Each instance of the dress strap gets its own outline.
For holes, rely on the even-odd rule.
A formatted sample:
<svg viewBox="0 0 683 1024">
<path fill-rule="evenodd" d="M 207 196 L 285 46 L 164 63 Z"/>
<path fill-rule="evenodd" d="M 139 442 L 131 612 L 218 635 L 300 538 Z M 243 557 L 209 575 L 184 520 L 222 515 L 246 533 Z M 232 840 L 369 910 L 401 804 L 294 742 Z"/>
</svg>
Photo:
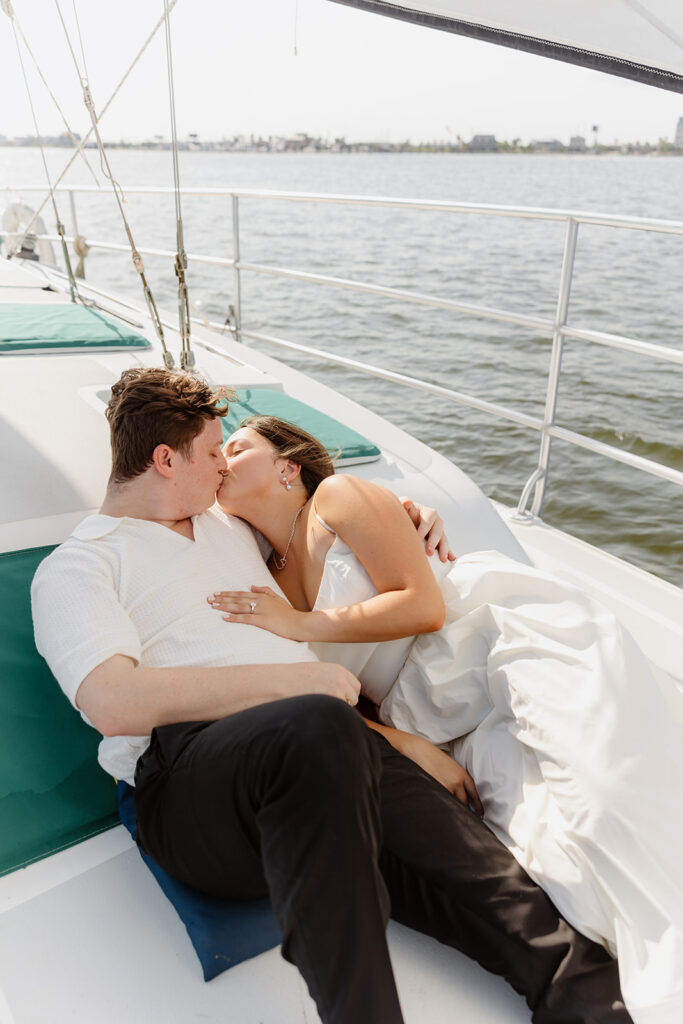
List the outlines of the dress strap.
<svg viewBox="0 0 683 1024">
<path fill-rule="evenodd" d="M 330 526 L 326 523 L 318 513 L 315 504 L 314 499 L 312 503 L 312 508 L 315 516 L 319 523 L 328 531 L 336 536 L 336 531 Z"/>
</svg>

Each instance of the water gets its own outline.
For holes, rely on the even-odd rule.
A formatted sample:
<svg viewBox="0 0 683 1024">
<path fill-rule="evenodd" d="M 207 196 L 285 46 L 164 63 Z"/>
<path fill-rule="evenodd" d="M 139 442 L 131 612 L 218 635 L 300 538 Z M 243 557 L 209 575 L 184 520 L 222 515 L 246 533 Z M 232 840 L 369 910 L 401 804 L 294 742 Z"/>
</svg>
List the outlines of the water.
<svg viewBox="0 0 683 1024">
<path fill-rule="evenodd" d="M 557 299 L 565 225 L 429 213 L 250 200 L 240 203 L 242 259 L 360 279 L 552 319 Z M 181 153 L 182 184 L 364 194 L 567 208 L 683 220 L 683 159 L 674 157 L 377 154 L 278 155 Z M 537 332 L 384 299 L 271 278 L 243 275 L 243 326 L 378 363 L 538 416 L 542 415 L 551 339 Z M 683 586 L 683 496 L 680 487 L 554 440 L 544 515 L 546 521 Z M 682 367 L 570 340 L 565 350 L 558 408 L 558 424 L 683 470 Z M 569 318 L 572 324 L 683 348 L 683 238 L 581 226 Z M 302 355 L 286 354 L 289 362 L 383 415 L 453 459 L 492 497 L 513 505 L 537 463 L 539 433 Z M 187 251 L 231 256 L 230 200 L 184 199 Z M 173 198 L 131 196 L 126 207 L 138 245 L 174 248 Z M 212 319 L 223 320 L 232 297 L 232 271 L 192 265 L 189 274 L 191 301 Z M 169 153 L 113 151 L 112 169 L 124 185 L 169 185 L 172 179 Z M 92 238 L 125 241 L 112 196 L 78 198 L 78 229 Z M 128 258 L 92 252 L 87 261 L 88 278 L 141 300 L 139 285 Z M 0 149 L 0 184 L 43 181 L 38 150 Z M 147 258 L 148 277 L 160 306 L 174 309 L 175 281 L 170 264 Z M 91 183 L 86 169 L 75 165 L 70 182 Z M 51 168 L 61 168 L 65 153 L 49 151 Z M 63 201 L 62 218 L 71 230 L 68 203 Z"/>
</svg>

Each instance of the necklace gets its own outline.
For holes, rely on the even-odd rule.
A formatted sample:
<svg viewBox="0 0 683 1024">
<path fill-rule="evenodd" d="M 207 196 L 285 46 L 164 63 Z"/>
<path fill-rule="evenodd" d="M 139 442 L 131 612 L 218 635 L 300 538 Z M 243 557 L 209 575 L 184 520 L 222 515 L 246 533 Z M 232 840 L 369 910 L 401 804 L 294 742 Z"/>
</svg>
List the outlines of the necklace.
<svg viewBox="0 0 683 1024">
<path fill-rule="evenodd" d="M 298 510 L 293 520 L 289 538 L 283 555 L 281 559 L 278 558 L 274 550 L 272 557 L 275 568 L 279 571 L 285 568 L 288 554 L 294 535 L 298 518 L 305 507 L 305 503 Z"/>
</svg>

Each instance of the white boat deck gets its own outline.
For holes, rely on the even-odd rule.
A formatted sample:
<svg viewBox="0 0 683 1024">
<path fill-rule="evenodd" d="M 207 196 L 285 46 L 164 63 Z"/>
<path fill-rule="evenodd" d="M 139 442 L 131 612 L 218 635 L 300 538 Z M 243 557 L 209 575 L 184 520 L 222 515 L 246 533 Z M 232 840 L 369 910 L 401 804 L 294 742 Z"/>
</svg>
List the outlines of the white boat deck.
<svg viewBox="0 0 683 1024">
<path fill-rule="evenodd" d="M 92 1024 L 96 1022 L 139 1024 L 183 1024 L 193 1020 L 237 1024 L 311 1024 L 320 1020 L 298 971 L 282 959 L 277 948 L 231 969 L 209 983 L 204 983 L 199 965 L 181 922 L 144 865 L 128 835 L 121 827 L 0 880 L 0 1024 Z M 392 922 L 389 928 L 390 947 L 407 1024 L 450 1024 L 456 1019 L 473 1024 L 522 1024 L 531 1018 L 525 1004 L 501 979 L 494 977 L 457 952 Z"/>
<path fill-rule="evenodd" d="M 206 985 L 183 927 L 121 826 L 0 879 L 0 1024 L 91 1024 L 95 1021 L 135 1024 L 179 1024 L 193 1020 L 254 1024 L 292 1024 L 319 1020 L 300 975 L 273 950 L 234 968 Z M 441 509 L 456 552 L 496 548 L 580 582 L 617 611 L 645 649 L 663 667 L 678 674 L 683 663 L 683 591 L 541 523 L 505 523 L 511 510 L 494 508 L 468 477 L 440 455 L 355 403 L 257 351 L 201 329 L 193 329 L 198 368 L 212 383 L 280 388 L 359 429 L 382 449 L 381 461 L 352 470 Z M 128 364 L 161 364 L 159 349 L 146 317 L 139 316 L 142 331 L 155 346 L 146 352 L 3 355 L 0 379 L 0 442 L 13 488 L 3 488 L 0 500 L 0 552 L 62 541 L 83 516 L 98 507 L 108 477 L 108 432 L 101 395 Z M 507 985 L 455 951 L 392 923 L 388 932 L 406 1024 L 520 1024 L 531 1019 L 524 1002 Z M 66 293 L 45 292 L 45 271 L 37 267 L 22 268 L 0 260 L 0 316 L 2 302 L 67 301 Z M 171 350 L 179 351 L 178 335 L 168 331 Z M 110 310 L 119 308 L 113 296 L 102 304 Z M 59 406 L 59 418 L 49 412 Z"/>
</svg>

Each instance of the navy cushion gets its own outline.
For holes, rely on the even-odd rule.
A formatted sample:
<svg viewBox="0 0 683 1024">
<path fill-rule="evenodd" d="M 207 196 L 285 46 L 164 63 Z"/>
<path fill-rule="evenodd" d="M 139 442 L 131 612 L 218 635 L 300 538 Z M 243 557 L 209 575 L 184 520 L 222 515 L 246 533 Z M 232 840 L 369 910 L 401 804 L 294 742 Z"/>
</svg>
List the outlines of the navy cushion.
<svg viewBox="0 0 683 1024">
<path fill-rule="evenodd" d="M 231 901 L 205 895 L 174 879 L 147 855 L 139 851 L 143 860 L 170 901 L 184 924 L 201 964 L 205 981 L 209 981 L 227 969 L 281 944 L 282 936 L 268 899 L 249 901 Z M 136 823 L 133 787 L 122 781 L 118 781 L 117 791 L 121 821 L 135 840 L 136 834 Z"/>
</svg>

